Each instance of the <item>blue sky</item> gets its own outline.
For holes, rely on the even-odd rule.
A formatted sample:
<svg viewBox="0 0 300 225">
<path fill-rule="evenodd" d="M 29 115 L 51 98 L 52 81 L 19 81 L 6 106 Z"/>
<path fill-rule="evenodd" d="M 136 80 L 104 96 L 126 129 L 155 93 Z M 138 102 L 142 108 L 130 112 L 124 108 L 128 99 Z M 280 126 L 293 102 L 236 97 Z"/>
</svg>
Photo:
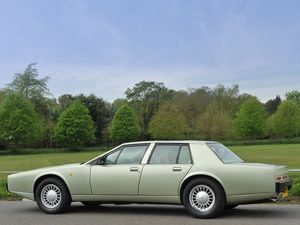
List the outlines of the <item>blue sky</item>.
<svg viewBox="0 0 300 225">
<path fill-rule="evenodd" d="M 256 95 L 260 100 L 265 101 L 279 94 L 283 96 L 285 92 L 300 88 L 300 1 L 296 0 L 193 0 L 118 0 L 101 1 L 95 0 L 0 0 L 0 88 L 12 80 L 13 74 L 22 71 L 30 62 L 37 62 L 40 75 L 50 77 L 49 86 L 55 97 L 65 93 L 93 93 L 109 101 L 119 97 L 124 97 L 124 90 L 142 80 L 152 80 L 164 82 L 167 87 L 178 89 L 196 88 L 203 86 L 213 87 L 218 84 L 230 85 L 238 83 L 241 91 Z"/>
</svg>

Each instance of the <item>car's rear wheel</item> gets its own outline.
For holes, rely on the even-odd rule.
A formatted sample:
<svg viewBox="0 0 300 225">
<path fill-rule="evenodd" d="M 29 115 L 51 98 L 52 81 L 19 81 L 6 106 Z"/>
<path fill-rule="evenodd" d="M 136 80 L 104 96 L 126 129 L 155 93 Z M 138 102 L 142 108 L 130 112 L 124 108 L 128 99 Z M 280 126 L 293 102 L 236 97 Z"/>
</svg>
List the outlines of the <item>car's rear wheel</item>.
<svg viewBox="0 0 300 225">
<path fill-rule="evenodd" d="M 219 184 L 212 180 L 205 178 L 198 178 L 193 180 L 187 184 L 183 191 L 182 197 L 183 203 L 187 211 L 194 216 L 198 218 L 211 218 L 217 216 L 222 210 L 224 206 L 225 198 L 223 191 Z"/>
<path fill-rule="evenodd" d="M 97 207 L 102 203 L 98 202 L 80 202 L 85 206 L 91 208 Z"/>
<path fill-rule="evenodd" d="M 71 203 L 71 198 L 68 190 L 65 184 L 60 180 L 56 178 L 47 178 L 41 181 L 37 186 L 35 193 L 35 199 L 39 208 L 46 213 L 51 214 L 55 214 L 65 212 L 69 207 Z"/>
</svg>

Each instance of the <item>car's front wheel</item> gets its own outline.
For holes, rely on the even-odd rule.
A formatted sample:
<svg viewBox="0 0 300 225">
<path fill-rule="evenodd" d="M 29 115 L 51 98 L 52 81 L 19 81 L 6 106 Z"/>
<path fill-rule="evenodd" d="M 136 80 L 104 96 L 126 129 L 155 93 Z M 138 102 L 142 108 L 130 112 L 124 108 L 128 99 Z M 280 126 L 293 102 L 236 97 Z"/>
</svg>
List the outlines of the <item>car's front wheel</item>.
<svg viewBox="0 0 300 225">
<path fill-rule="evenodd" d="M 204 178 L 197 178 L 188 183 L 184 189 L 182 197 L 183 203 L 187 211 L 194 216 L 198 218 L 211 218 L 217 216 L 222 210 L 224 206 L 225 199 L 223 191 L 219 184 L 210 179 Z"/>
<path fill-rule="evenodd" d="M 43 180 L 42 180 L 38 185 L 35 192 L 35 199 L 39 208 L 46 213 L 50 214 L 54 214 L 61 213 L 67 210 L 69 207 L 71 203 L 71 198 L 68 190 L 64 183 L 60 180 L 55 178 L 47 178 Z"/>
</svg>

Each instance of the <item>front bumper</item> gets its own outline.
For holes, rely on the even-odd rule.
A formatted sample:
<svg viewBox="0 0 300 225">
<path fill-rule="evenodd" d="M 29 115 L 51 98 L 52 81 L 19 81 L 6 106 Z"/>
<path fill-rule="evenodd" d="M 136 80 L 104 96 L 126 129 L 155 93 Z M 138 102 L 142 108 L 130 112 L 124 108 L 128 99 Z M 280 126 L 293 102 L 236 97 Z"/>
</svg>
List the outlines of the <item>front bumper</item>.
<svg viewBox="0 0 300 225">
<path fill-rule="evenodd" d="M 290 190 L 292 186 L 292 182 L 293 183 L 291 179 L 287 179 L 289 180 L 279 181 L 281 182 L 276 182 L 276 193 L 278 194 L 282 192 L 285 192 L 287 189 Z"/>
</svg>

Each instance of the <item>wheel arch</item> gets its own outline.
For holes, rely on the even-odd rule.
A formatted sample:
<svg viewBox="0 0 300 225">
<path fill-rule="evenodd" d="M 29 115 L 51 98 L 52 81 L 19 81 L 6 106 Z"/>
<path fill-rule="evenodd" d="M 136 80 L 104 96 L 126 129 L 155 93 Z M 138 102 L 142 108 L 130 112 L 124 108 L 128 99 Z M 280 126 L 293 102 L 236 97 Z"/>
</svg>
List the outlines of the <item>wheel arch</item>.
<svg viewBox="0 0 300 225">
<path fill-rule="evenodd" d="M 63 177 L 57 174 L 52 173 L 50 174 L 43 174 L 37 177 L 34 182 L 33 188 L 33 192 L 34 200 L 36 200 L 35 197 L 35 192 L 37 187 L 39 183 L 48 178 L 55 178 L 61 181 L 65 186 L 68 192 L 71 199 L 72 199 L 72 195 L 71 195 L 69 187 L 67 183 Z"/>
<path fill-rule="evenodd" d="M 191 176 L 185 177 L 180 186 L 179 195 L 180 193 L 180 199 L 182 203 L 182 197 L 183 191 L 187 184 L 191 181 L 198 178 L 205 178 L 211 180 L 215 182 L 220 186 L 222 190 L 224 195 L 225 203 L 225 205 L 227 201 L 226 194 L 223 184 L 219 178 L 211 174 L 201 173 L 197 173 L 193 174 L 189 175 Z"/>
</svg>

